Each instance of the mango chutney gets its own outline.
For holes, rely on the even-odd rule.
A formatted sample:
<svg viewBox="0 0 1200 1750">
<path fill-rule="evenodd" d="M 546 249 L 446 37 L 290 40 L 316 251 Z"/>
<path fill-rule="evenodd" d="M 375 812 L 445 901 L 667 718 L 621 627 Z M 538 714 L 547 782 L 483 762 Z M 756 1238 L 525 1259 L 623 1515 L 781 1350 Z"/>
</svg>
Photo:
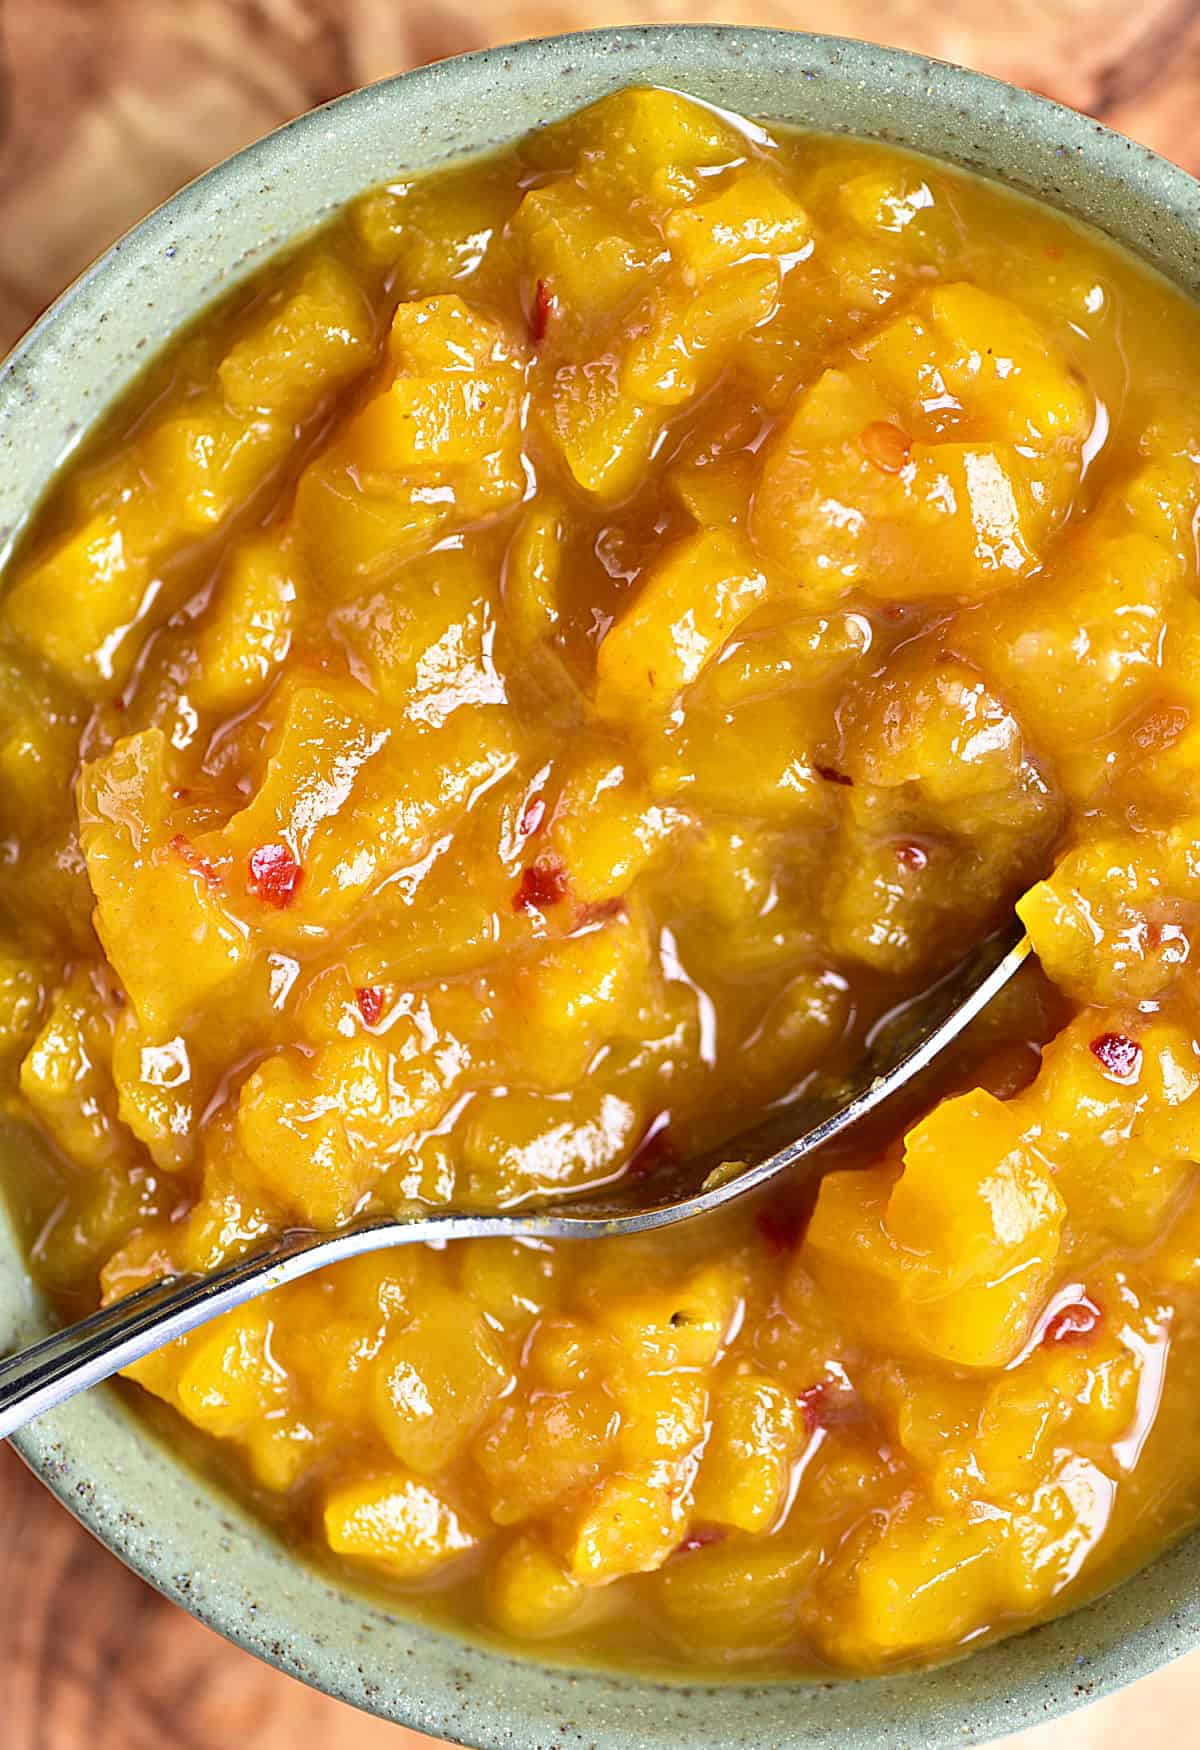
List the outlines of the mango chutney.
<svg viewBox="0 0 1200 1750">
<path fill-rule="evenodd" d="M 1152 272 L 1064 218 L 944 166 L 875 145 L 759 129 L 666 91 L 627 90 L 497 156 L 369 193 L 184 334 L 59 482 L 12 565 L 0 617 L 0 1054 L 11 1118 L 32 1126 L 9 1188 L 37 1277 L 66 1315 L 171 1270 L 211 1268 L 290 1224 L 331 1228 L 366 1210 L 497 1206 L 648 1174 L 801 1093 L 1018 907 L 1038 956 L 907 1109 L 772 1200 L 671 1236 L 582 1246 L 475 1241 L 356 1260 L 268 1296 L 132 1369 L 164 1424 L 304 1551 L 437 1617 L 555 1657 L 712 1672 L 871 1671 L 941 1657 L 1074 1604 L 1147 1557 L 1200 1513 L 1200 998 L 1190 954 L 1200 922 L 1200 315 Z"/>
</svg>

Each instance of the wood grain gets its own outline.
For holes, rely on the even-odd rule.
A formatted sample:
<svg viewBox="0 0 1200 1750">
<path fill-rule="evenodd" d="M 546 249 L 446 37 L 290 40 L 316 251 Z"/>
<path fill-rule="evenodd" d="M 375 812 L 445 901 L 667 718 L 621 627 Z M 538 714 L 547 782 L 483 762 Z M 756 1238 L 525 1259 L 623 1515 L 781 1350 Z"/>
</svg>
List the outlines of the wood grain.
<svg viewBox="0 0 1200 1750">
<path fill-rule="evenodd" d="M 0 1743 L 4 1750 L 291 1750 L 406 1750 L 429 1742 L 322 1696 L 234 1648 L 154 1593 L 81 1529 L 7 1448 L 0 1446 Z"/>
<path fill-rule="evenodd" d="M 1083 108 L 1200 173 L 1200 0 L 641 0 L 497 0 L 487 9 L 463 0 L 7 0 L 0 16 L 0 214 L 7 246 L 0 258 L 0 351 L 115 236 L 199 171 L 295 113 L 359 84 L 428 60 L 499 41 L 598 24 L 711 20 L 817 29 L 885 41 L 976 66 Z M 262 1666 L 157 1597 L 85 1534 L 6 1450 L 0 1450 L 0 1750 L 357 1750 L 414 1750 L 426 1740 L 351 1711 Z M 1002 1750 L 1157 1750 L 1195 1744 L 1200 1654 L 1070 1719 L 1006 1740 Z"/>
<path fill-rule="evenodd" d="M 7 345 L 69 280 L 127 226 L 201 170 L 297 112 L 354 86 L 415 64 L 493 42 L 594 24 L 707 19 L 816 28 L 883 40 L 971 65 L 1033 87 L 1104 118 L 1194 169 L 1200 169 L 1200 6 L 1189 0 L 874 0 L 506 0 L 484 9 L 459 0 L 9 0 L 0 27 L 0 207 L 10 244 L 0 261 L 0 344 Z"/>
<path fill-rule="evenodd" d="M 316 1750 L 433 1750 L 430 1741 L 320 1696 L 229 1645 L 149 1589 L 78 1526 L 7 1448 L 0 1448 L 0 1745 L 7 1750 Z M 1069 1718 L 1004 1740 L 994 1750 L 1124 1750 L 1135 1741 L 1141 1750 L 1179 1750 L 1196 1742 L 1194 1698 L 1200 1686 L 1200 1653 L 1128 1690 Z"/>
</svg>

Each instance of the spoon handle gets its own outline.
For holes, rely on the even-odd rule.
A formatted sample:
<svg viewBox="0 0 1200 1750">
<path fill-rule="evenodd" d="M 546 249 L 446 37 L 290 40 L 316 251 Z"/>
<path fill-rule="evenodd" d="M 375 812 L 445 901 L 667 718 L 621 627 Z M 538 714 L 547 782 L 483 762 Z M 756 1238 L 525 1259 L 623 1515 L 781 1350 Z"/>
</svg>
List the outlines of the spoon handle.
<svg viewBox="0 0 1200 1750">
<path fill-rule="evenodd" d="M 178 1337 L 270 1289 L 354 1253 L 429 1236 L 429 1222 L 414 1218 L 409 1234 L 395 1219 L 368 1223 L 334 1237 L 306 1230 L 288 1231 L 255 1252 L 206 1273 L 176 1274 L 142 1287 L 0 1362 L 0 1440 L 8 1437 L 25 1424 L 79 1392 L 111 1376 Z"/>
<path fill-rule="evenodd" d="M 679 1190 L 666 1186 L 634 1202 L 629 1179 L 622 1182 L 619 1196 L 581 1206 L 577 1196 L 533 1210 L 486 1213 L 448 1209 L 363 1219 L 331 1235 L 300 1229 L 282 1233 L 257 1251 L 209 1272 L 177 1275 L 149 1284 L 0 1362 L 0 1440 L 8 1437 L 34 1418 L 210 1320 L 271 1289 L 346 1258 L 387 1246 L 501 1235 L 548 1239 L 576 1239 L 651 1232 L 713 1211 L 778 1176 L 879 1105 L 922 1070 L 1011 977 L 1031 951 L 1025 937 L 1013 944 L 1002 939 L 987 945 L 943 984 L 935 1025 L 923 1010 L 913 1040 L 911 1016 L 893 1015 L 862 1065 L 858 1082 L 840 1086 L 809 1110 L 807 1128 L 780 1148 L 777 1137 L 747 1158 L 756 1162 L 740 1172 L 721 1174 L 720 1164 L 741 1148 L 738 1140 L 714 1152 L 718 1172 Z M 790 1131 L 795 1116 L 784 1113 L 770 1120 L 772 1130 L 784 1116 Z"/>
</svg>

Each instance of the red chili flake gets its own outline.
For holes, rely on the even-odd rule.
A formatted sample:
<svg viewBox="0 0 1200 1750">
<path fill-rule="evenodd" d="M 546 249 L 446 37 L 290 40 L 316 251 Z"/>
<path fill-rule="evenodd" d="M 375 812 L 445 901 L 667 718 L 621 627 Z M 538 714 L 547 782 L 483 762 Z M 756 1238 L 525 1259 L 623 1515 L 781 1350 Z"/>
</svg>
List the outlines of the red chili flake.
<svg viewBox="0 0 1200 1750">
<path fill-rule="evenodd" d="M 212 862 L 201 854 L 184 834 L 177 834 L 169 841 L 170 849 L 176 853 L 194 873 L 199 874 L 209 885 L 217 885 L 220 880 L 220 872 Z"/>
<path fill-rule="evenodd" d="M 882 471 L 889 473 L 899 473 L 907 464 L 911 454 L 912 440 L 898 425 L 887 421 L 876 421 L 867 425 L 859 435 L 859 445 L 867 460 Z"/>
<path fill-rule="evenodd" d="M 929 860 L 928 854 L 922 846 L 913 841 L 902 841 L 895 846 L 895 854 L 902 867 L 915 872 L 920 872 L 926 868 Z"/>
<path fill-rule="evenodd" d="M 519 820 L 518 831 L 522 838 L 528 838 L 538 831 L 544 819 L 546 811 L 546 804 L 543 796 L 535 795 L 526 803 Z"/>
<path fill-rule="evenodd" d="M 123 696 L 118 695 L 112 701 L 112 707 L 115 711 L 123 713 L 127 710 L 127 702 Z"/>
<path fill-rule="evenodd" d="M 541 857 L 525 869 L 511 903 L 515 911 L 543 911 L 562 900 L 566 893 L 568 884 L 565 867 L 559 859 L 552 857 Z"/>
<path fill-rule="evenodd" d="M 760 1210 L 755 1217 L 755 1228 L 770 1253 L 775 1256 L 784 1256 L 794 1251 L 804 1236 L 812 1211 L 801 1207 L 776 1204 Z"/>
<path fill-rule="evenodd" d="M 819 777 L 828 782 L 852 788 L 854 782 L 853 778 L 834 767 L 825 765 L 816 765 L 814 769 Z"/>
<path fill-rule="evenodd" d="M 1085 1293 L 1077 1300 L 1060 1306 L 1047 1321 L 1043 1329 L 1042 1340 L 1044 1344 L 1082 1342 L 1091 1336 L 1103 1321 L 1103 1310 Z"/>
<path fill-rule="evenodd" d="M 191 793 L 185 786 L 173 789 L 172 793 L 173 799 L 177 801 L 183 801 L 188 799 Z"/>
<path fill-rule="evenodd" d="M 1044 255 L 1048 258 L 1054 260 L 1061 260 L 1064 252 L 1058 244 L 1049 244 L 1044 247 Z"/>
<path fill-rule="evenodd" d="M 278 842 L 257 847 L 250 855 L 248 861 L 248 888 L 266 903 L 280 910 L 285 909 L 292 903 L 303 882 L 304 872 L 286 845 Z"/>
<path fill-rule="evenodd" d="M 626 1176 L 636 1180 L 647 1177 L 660 1167 L 673 1164 L 678 1161 L 678 1154 L 669 1132 L 669 1113 L 664 1112 L 659 1114 L 650 1124 L 632 1153 L 626 1168 Z"/>
<path fill-rule="evenodd" d="M 368 1027 L 375 1027 L 381 1018 L 385 1001 L 385 993 L 380 987 L 360 987 L 355 992 L 356 1002 L 364 1024 Z"/>
<path fill-rule="evenodd" d="M 1141 1068 L 1142 1050 L 1137 1042 L 1122 1034 L 1111 1032 L 1098 1037 L 1090 1043 L 1090 1050 L 1109 1074 L 1119 1081 L 1131 1081 L 1137 1078 Z"/>
<path fill-rule="evenodd" d="M 702 1527 L 689 1533 L 676 1547 L 672 1553 L 677 1556 L 692 1552 L 724 1542 L 728 1534 L 725 1530 L 717 1527 Z"/>
<path fill-rule="evenodd" d="M 537 281 L 530 319 L 530 327 L 531 337 L 535 345 L 542 342 L 547 332 L 551 316 L 557 314 L 557 301 L 543 278 Z"/>
</svg>

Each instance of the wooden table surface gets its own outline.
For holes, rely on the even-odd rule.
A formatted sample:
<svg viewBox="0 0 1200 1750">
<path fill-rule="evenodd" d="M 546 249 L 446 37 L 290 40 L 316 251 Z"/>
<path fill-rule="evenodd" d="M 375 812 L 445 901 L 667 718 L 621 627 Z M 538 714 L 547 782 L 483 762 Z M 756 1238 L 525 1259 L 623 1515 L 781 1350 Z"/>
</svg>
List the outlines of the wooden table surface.
<svg viewBox="0 0 1200 1750">
<path fill-rule="evenodd" d="M 496 42 L 588 25 L 697 19 L 820 29 L 885 41 L 973 65 L 1075 104 L 1200 173 L 1200 0 L 641 0 L 495 0 L 487 8 L 457 0 L 4 0 L 0 20 L 0 215 L 7 247 L 0 261 L 0 350 L 7 346 L 68 280 L 129 224 L 194 174 L 295 113 L 346 89 L 423 61 Z M 425 1741 L 317 1695 L 236 1650 L 152 1593 L 77 1527 L 6 1449 L 0 1451 L 0 1750 L 310 1750 L 414 1750 Z M 1117 1750 L 1136 1738 L 1140 1750 L 1163 1750 L 1200 1742 L 1193 1697 L 1200 1697 L 1200 1654 L 1070 1718 L 1005 1741 L 1004 1750 Z"/>
</svg>

